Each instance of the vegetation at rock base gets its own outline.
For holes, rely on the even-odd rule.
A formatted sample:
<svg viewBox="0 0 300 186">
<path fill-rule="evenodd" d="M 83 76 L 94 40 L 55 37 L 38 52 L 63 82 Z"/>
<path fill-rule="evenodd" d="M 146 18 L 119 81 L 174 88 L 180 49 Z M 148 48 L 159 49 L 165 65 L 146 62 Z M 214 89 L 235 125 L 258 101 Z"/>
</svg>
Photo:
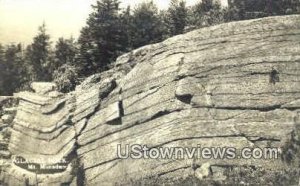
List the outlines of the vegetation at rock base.
<svg viewBox="0 0 300 186">
<path fill-rule="evenodd" d="M 217 1 L 207 0 L 200 1 L 193 6 L 187 7 L 184 0 L 172 0 L 167 10 L 158 10 L 157 6 L 151 1 L 142 3 L 134 8 L 128 7 L 125 9 L 120 9 L 120 0 L 99 0 L 92 6 L 93 10 L 90 14 L 84 26 L 78 39 L 70 38 L 69 39 L 61 38 L 55 43 L 51 43 L 51 37 L 47 32 L 47 27 L 45 23 L 40 26 L 37 33 L 30 45 L 24 47 L 20 44 L 0 45 L 0 95 L 10 95 L 14 92 L 27 89 L 31 81 L 54 81 L 59 83 L 59 86 L 64 93 L 73 90 L 76 84 L 83 78 L 95 73 L 104 71 L 109 69 L 117 57 L 136 48 L 146 45 L 159 42 L 169 37 L 199 28 L 232 21 L 243 20 L 278 15 L 300 14 L 300 1 L 294 0 L 228 0 L 228 7 L 222 7 Z"/>
</svg>

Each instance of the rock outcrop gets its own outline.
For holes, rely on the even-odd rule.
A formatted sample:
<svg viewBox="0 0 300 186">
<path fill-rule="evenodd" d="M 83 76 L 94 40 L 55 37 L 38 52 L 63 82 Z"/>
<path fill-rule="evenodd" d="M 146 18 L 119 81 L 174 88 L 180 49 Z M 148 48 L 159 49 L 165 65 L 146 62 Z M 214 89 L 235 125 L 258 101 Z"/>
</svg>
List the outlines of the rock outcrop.
<svg viewBox="0 0 300 186">
<path fill-rule="evenodd" d="M 13 156 L 11 158 L 11 166 L 3 171 L 4 182 L 10 185 L 57 185 L 65 183 L 71 183 L 75 176 L 71 174 L 72 170 L 71 156 L 72 158 L 75 152 L 76 134 L 75 129 L 70 120 L 75 104 L 73 94 L 64 95 L 54 90 L 56 85 L 52 83 L 33 83 L 32 88 L 35 92 L 23 92 L 13 95 L 19 102 L 17 109 L 17 113 L 13 121 L 13 126 L 11 132 L 8 149 Z"/>
<path fill-rule="evenodd" d="M 22 92 L 15 95 L 19 102 L 16 116 L 13 121 L 8 148 L 13 160 L 10 165 L 2 170 L 2 182 L 20 186 L 25 183 L 29 185 L 58 185 L 63 183 L 73 185 L 133 185 L 145 180 L 171 180 L 186 179 L 193 176 L 199 180 L 213 179 L 225 182 L 228 178 L 227 171 L 246 166 L 273 171 L 282 170 L 292 167 L 285 160 L 287 150 L 290 162 L 294 158 L 289 146 L 295 146 L 299 139 L 300 111 L 300 16 L 294 15 L 229 23 L 202 29 L 168 39 L 162 43 L 146 46 L 119 57 L 111 70 L 89 77 L 70 94 L 57 93 L 54 83 L 36 83 L 32 85 L 33 92 Z M 185 157 L 178 159 L 137 159 L 129 158 L 123 159 L 117 155 L 119 145 L 125 149 L 126 145 L 146 145 L 150 148 L 193 147 L 231 147 L 236 149 L 273 147 L 283 149 L 280 159 L 245 159 L 241 158 L 227 159 L 202 159 Z M 49 166 L 58 165 L 64 168 L 41 169 L 41 163 Z M 32 162 L 37 167 L 32 169 Z"/>
<path fill-rule="evenodd" d="M 0 169 L 1 171 L 6 170 L 10 167 L 11 163 L 11 153 L 8 148 L 9 142 L 10 142 L 11 132 L 10 130 L 12 126 L 12 122 L 16 114 L 16 108 L 17 102 L 15 98 L 6 96 L 0 96 Z M 3 178 L 0 182 L 1 185 L 3 180 Z M 4 174 L 0 174 L 1 176 Z"/>
</svg>

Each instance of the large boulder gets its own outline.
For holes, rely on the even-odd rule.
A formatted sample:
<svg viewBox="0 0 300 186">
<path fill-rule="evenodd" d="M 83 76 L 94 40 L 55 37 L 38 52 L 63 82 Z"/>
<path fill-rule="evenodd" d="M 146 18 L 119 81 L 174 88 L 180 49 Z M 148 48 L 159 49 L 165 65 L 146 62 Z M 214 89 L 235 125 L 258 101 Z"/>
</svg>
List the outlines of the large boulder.
<svg viewBox="0 0 300 186">
<path fill-rule="evenodd" d="M 91 116 L 85 118 L 86 126 L 79 135 L 78 140 L 79 147 L 77 151 L 83 165 L 87 185 L 96 185 L 103 184 L 107 185 L 133 183 L 138 180 L 184 178 L 195 174 L 208 163 L 214 171 L 227 167 L 241 167 L 245 166 L 260 167 L 273 171 L 285 169 L 286 165 L 280 158 L 287 151 L 286 146 L 293 140 L 291 134 L 295 132 L 300 114 L 300 67 L 300 16 L 284 16 L 229 23 L 193 31 L 189 33 L 170 38 L 163 42 L 141 48 L 118 58 L 116 67 L 131 63 L 135 66 L 129 73 L 114 77 L 117 84 L 114 90 L 99 102 L 99 106 Z M 190 147 L 232 147 L 239 150 L 246 148 L 284 148 L 278 151 L 279 159 L 245 159 L 241 158 L 227 159 L 214 158 L 208 159 L 192 159 L 185 157 L 181 159 L 135 159 L 131 158 L 121 159 L 117 154 L 119 144 L 125 150 L 126 145 L 130 146 L 135 144 L 146 145 L 150 148 Z M 114 123 L 106 116 L 114 116 Z M 116 68 L 111 72 L 119 72 Z M 214 173 L 219 174 L 220 170 Z"/>
</svg>

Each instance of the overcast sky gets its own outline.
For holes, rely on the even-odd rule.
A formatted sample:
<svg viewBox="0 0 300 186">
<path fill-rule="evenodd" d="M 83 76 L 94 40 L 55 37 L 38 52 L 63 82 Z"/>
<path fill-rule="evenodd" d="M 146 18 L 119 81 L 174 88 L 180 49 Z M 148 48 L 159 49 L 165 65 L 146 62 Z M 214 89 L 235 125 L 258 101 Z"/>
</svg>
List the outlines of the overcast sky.
<svg viewBox="0 0 300 186">
<path fill-rule="evenodd" d="M 45 21 L 48 33 L 51 35 L 52 41 L 56 41 L 61 36 L 69 38 L 71 36 L 77 38 L 79 34 L 81 27 L 85 25 L 86 19 L 91 11 L 91 4 L 95 4 L 96 0 L 0 0 L 0 43 L 5 44 L 13 42 L 20 42 L 24 44 L 29 44 L 37 32 L 37 28 Z M 133 8 L 136 4 L 146 0 L 120 0 L 122 8 L 130 4 Z M 152 0 L 157 4 L 160 9 L 164 9 L 168 7 L 170 0 Z M 192 5 L 199 0 L 186 0 L 187 5 Z"/>
</svg>

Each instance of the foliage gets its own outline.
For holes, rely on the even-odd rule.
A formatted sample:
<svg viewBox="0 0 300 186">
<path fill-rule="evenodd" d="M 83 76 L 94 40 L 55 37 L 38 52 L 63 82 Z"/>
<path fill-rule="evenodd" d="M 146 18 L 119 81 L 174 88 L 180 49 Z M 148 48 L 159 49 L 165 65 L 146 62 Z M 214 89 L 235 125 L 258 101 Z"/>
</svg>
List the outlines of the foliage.
<svg viewBox="0 0 300 186">
<path fill-rule="evenodd" d="M 149 2 L 143 2 L 136 7 L 133 12 L 132 23 L 131 31 L 132 35 L 131 37 L 132 39 L 132 46 L 133 48 L 137 48 L 148 44 L 156 43 L 162 41 L 164 35 L 163 24 L 162 20 L 160 18 L 158 10 L 155 4 L 151 1 Z"/>
<path fill-rule="evenodd" d="M 24 60 L 22 56 L 22 48 L 20 44 L 16 45 L 15 44 L 11 44 L 4 47 L 0 45 L 0 94 L 3 95 L 9 95 L 23 87 L 27 80 L 27 75 L 26 66 L 24 62 Z"/>
<path fill-rule="evenodd" d="M 169 8 L 167 12 L 167 20 L 166 18 L 168 29 L 169 31 L 171 36 L 180 34 L 184 33 L 185 28 L 187 25 L 187 16 L 188 10 L 186 6 L 186 2 L 182 0 L 172 0 L 170 4 Z"/>
<path fill-rule="evenodd" d="M 59 38 L 55 46 L 55 50 L 54 65 L 53 65 L 55 69 L 57 69 L 61 66 L 65 64 L 74 64 L 75 62 L 75 58 L 77 51 L 76 44 L 74 38 L 71 37 L 70 39 L 65 39 L 61 37 L 62 38 Z"/>
<path fill-rule="evenodd" d="M 5 50 L 3 46 L 0 43 L 0 95 L 5 95 L 5 89 L 4 82 L 5 84 L 4 79 L 6 74 L 5 69 L 5 64 L 4 57 L 5 53 L 4 49 Z"/>
<path fill-rule="evenodd" d="M 69 92 L 75 89 L 75 87 L 78 83 L 79 82 L 78 75 L 78 69 L 74 66 L 68 63 L 61 65 L 57 70 L 54 71 L 53 76 L 54 81 L 57 85 L 60 91 L 63 92 Z"/>
<path fill-rule="evenodd" d="M 300 1 L 296 0 L 259 0 L 261 1 L 253 0 L 231 0 L 229 4 L 230 8 L 234 8 L 237 9 L 239 16 L 240 19 L 243 20 L 256 18 L 269 16 L 278 15 L 295 14 L 300 13 Z"/>
<path fill-rule="evenodd" d="M 39 27 L 37 37 L 36 35 L 33 39 L 33 43 L 27 47 L 26 54 L 26 56 L 27 62 L 30 68 L 30 75 L 32 80 L 35 81 L 50 81 L 51 79 L 51 74 L 50 67 L 51 63 L 50 52 L 50 37 L 46 32 L 46 27 L 45 22 L 43 25 Z"/>
<path fill-rule="evenodd" d="M 86 76 L 94 71 L 96 71 L 95 70 L 96 64 L 95 60 L 93 56 L 94 51 L 93 48 L 95 47 L 92 42 L 92 37 L 90 32 L 89 31 L 87 26 L 82 28 L 81 33 L 78 40 L 79 50 L 79 54 L 76 59 L 76 64 L 80 69 L 80 74 L 84 76 Z"/>
<path fill-rule="evenodd" d="M 120 13 L 120 21 L 125 35 L 124 37 L 128 40 L 125 43 L 124 48 L 126 52 L 131 50 L 133 49 L 132 46 L 133 39 L 132 28 L 132 22 L 133 18 L 131 8 L 130 6 L 126 6 L 128 7 Z"/>
<path fill-rule="evenodd" d="M 98 71 L 106 70 L 108 65 L 119 55 L 126 49 L 128 44 L 127 35 L 124 31 L 122 22 L 120 17 L 119 10 L 119 0 L 102 0 L 98 1 L 96 5 L 92 6 L 93 10 L 89 17 L 87 21 L 87 26 L 83 28 L 79 41 L 80 49 L 80 62 L 82 67 L 81 71 L 83 75 L 89 75 Z"/>
<path fill-rule="evenodd" d="M 199 28 L 200 27 L 210 26 L 212 25 L 219 24 L 225 22 L 225 12 L 223 8 L 222 10 L 221 4 L 218 2 L 213 1 L 209 0 L 202 0 L 204 1 L 198 3 L 194 6 L 193 6 L 189 16 L 189 24 L 194 25 Z"/>
</svg>

